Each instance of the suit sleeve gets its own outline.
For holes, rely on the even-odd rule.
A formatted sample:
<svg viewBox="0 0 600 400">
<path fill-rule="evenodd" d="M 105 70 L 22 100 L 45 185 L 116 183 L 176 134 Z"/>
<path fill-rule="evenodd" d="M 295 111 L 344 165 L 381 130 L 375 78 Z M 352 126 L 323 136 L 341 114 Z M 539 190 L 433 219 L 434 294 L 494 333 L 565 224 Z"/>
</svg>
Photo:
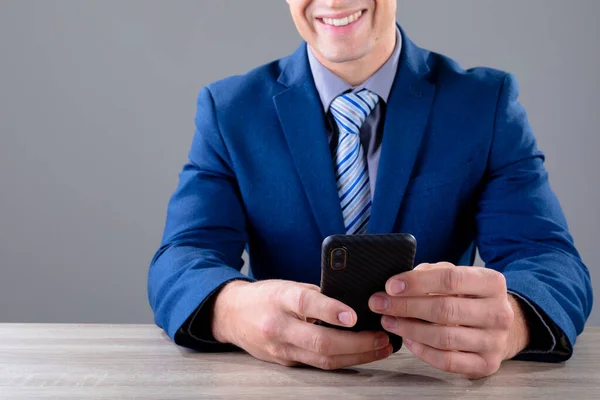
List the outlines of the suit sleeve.
<svg viewBox="0 0 600 400">
<path fill-rule="evenodd" d="M 523 359 L 546 361 L 562 361 L 570 358 L 577 336 L 582 332 L 592 306 L 592 290 L 589 272 L 578 254 L 559 203 L 549 184 L 548 175 L 544 165 L 544 156 L 538 149 L 524 110 L 518 101 L 518 87 L 512 75 L 506 75 L 498 99 L 494 132 L 488 160 L 487 173 L 478 204 L 477 225 L 477 244 L 482 259 L 488 267 L 504 273 L 509 291 L 515 293 L 534 306 L 542 318 L 548 319 L 560 335 L 567 336 L 562 349 L 551 349 L 547 352 L 530 352 L 519 356 Z"/>
<path fill-rule="evenodd" d="M 197 331 L 210 331 L 210 312 L 199 306 L 210 304 L 209 300 L 215 292 L 230 280 L 249 279 L 240 272 L 243 262 L 241 255 L 247 242 L 246 217 L 229 154 L 219 130 L 214 102 L 209 89 L 205 88 L 199 94 L 197 111 L 195 120 L 196 130 L 187 162 L 180 173 L 178 185 L 169 202 L 165 227 L 161 245 L 151 261 L 148 278 L 148 291 L 149 301 L 154 313 L 155 321 L 176 343 L 201 350 L 214 350 L 218 344 L 210 340 L 203 340 L 189 336 L 175 335 L 186 321 L 193 321 Z M 194 319 L 194 315 L 204 317 Z"/>
</svg>

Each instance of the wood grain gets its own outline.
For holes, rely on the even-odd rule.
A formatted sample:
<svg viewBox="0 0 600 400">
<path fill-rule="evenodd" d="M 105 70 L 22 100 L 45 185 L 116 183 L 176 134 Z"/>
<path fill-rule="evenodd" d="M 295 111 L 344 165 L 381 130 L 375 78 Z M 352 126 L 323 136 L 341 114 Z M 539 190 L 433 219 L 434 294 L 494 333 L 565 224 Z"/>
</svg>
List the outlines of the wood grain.
<svg viewBox="0 0 600 400">
<path fill-rule="evenodd" d="M 550 364 L 509 361 L 493 377 L 472 381 L 439 371 L 417 360 L 405 349 L 386 360 L 342 371 L 328 372 L 305 368 L 287 368 L 259 361 L 243 353 L 213 354 L 195 353 L 174 345 L 159 328 L 151 325 L 64 325 L 0 324 L 0 399 L 259 399 L 284 399 L 321 398 L 329 400 L 378 399 L 507 399 L 600 399 L 600 328 L 588 328 L 578 340 L 573 358 L 563 364 Z"/>
</svg>

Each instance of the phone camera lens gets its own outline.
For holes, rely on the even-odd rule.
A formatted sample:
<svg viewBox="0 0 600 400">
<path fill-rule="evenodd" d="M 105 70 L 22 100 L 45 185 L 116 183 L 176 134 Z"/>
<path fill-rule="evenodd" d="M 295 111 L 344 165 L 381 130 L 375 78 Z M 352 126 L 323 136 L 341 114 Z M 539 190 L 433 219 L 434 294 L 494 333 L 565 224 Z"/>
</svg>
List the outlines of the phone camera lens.
<svg viewBox="0 0 600 400">
<path fill-rule="evenodd" d="M 345 268 L 346 266 L 346 260 L 347 256 L 346 249 L 342 248 L 335 248 L 337 249 L 333 249 L 330 255 L 331 267 L 334 270 L 341 270 Z"/>
</svg>

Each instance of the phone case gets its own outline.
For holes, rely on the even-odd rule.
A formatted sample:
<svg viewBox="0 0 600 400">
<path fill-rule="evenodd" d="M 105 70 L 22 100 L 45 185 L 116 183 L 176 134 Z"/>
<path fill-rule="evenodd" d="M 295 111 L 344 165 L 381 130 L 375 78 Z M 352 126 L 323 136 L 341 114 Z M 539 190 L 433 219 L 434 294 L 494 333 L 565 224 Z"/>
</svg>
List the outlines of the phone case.
<svg viewBox="0 0 600 400">
<path fill-rule="evenodd" d="M 397 274 L 413 269 L 414 260 L 416 252 L 416 240 L 411 234 L 369 234 L 365 235 L 335 235 L 327 237 L 322 243 L 321 292 L 329 297 L 334 298 L 353 308 L 356 312 L 358 317 L 357 323 L 353 328 L 334 327 L 338 329 L 346 329 L 354 331 L 362 331 L 366 330 L 383 331 L 381 324 L 381 315 L 371 311 L 368 306 L 368 300 L 374 293 L 385 291 L 385 284 L 389 278 Z M 331 265 L 331 254 L 332 250 L 341 248 L 346 250 L 346 264 L 344 269 L 334 270 Z M 389 334 L 391 343 L 395 352 L 401 348 L 402 338 L 393 334 Z"/>
</svg>

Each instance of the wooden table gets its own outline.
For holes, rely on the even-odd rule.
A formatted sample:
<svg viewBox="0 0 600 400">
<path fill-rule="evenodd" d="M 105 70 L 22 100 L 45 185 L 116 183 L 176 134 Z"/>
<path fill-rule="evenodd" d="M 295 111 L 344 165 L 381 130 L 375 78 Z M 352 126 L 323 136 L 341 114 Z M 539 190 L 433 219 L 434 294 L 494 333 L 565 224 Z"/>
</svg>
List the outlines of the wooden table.
<svg viewBox="0 0 600 400">
<path fill-rule="evenodd" d="M 174 345 L 159 328 L 151 325 L 66 325 L 0 324 L 0 399 L 243 399 L 367 399 L 491 399 L 495 400 L 510 399 L 600 399 L 600 328 L 588 328 L 578 341 L 574 357 L 563 365 L 507 361 L 498 373 L 488 378 L 472 381 L 436 370 L 416 359 L 405 349 L 386 360 L 342 371 L 326 372 L 305 368 L 288 368 L 262 362 L 242 353 L 226 354 L 198 354 Z"/>
</svg>

